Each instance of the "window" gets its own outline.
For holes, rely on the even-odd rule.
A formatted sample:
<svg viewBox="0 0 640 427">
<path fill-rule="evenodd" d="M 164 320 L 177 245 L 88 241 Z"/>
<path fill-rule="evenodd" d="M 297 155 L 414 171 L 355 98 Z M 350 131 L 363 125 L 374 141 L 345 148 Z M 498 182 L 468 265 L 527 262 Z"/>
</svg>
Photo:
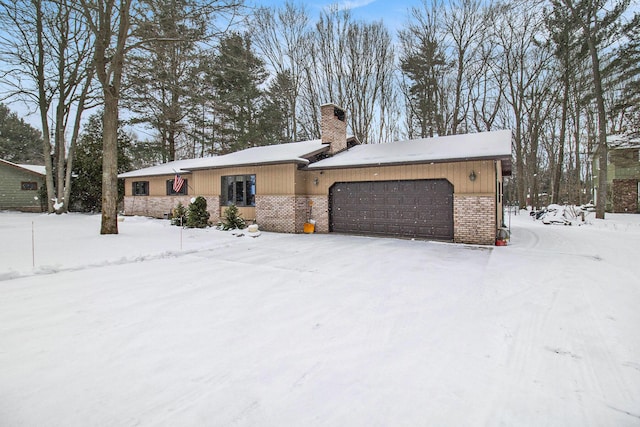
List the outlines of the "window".
<svg viewBox="0 0 640 427">
<path fill-rule="evenodd" d="M 176 192 L 173 187 L 174 182 L 174 178 L 166 181 L 166 187 L 167 195 L 187 195 L 188 184 L 188 180 L 184 178 L 184 181 L 181 187 L 179 192 Z"/>
<path fill-rule="evenodd" d="M 38 189 L 38 185 L 37 182 L 21 182 L 21 190 L 33 191 Z"/>
<path fill-rule="evenodd" d="M 133 182 L 132 185 L 132 195 L 135 196 L 148 196 L 149 194 L 149 182 L 147 181 L 139 181 L 137 182 Z"/>
<path fill-rule="evenodd" d="M 238 175 L 234 176 L 223 176 L 221 184 L 221 205 L 229 205 L 234 204 L 237 206 L 255 206 L 256 180 L 255 175 Z"/>
</svg>

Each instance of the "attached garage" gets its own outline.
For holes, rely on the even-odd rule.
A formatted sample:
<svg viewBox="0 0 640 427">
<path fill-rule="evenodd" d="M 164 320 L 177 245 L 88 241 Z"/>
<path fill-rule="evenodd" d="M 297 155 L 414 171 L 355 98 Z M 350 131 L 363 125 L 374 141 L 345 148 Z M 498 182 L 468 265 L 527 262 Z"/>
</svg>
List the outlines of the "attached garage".
<svg viewBox="0 0 640 427">
<path fill-rule="evenodd" d="M 321 106 L 321 139 L 251 148 L 219 156 L 178 161 L 120 174 L 125 180 L 125 213 L 162 217 L 180 202 L 186 204 L 191 194 L 205 196 L 213 223 L 220 220 L 230 199 L 224 191 L 228 179 L 241 177 L 244 183 L 251 177 L 252 197 L 243 199 L 246 206 L 240 206 L 244 218 L 255 221 L 263 231 L 286 232 L 304 232 L 308 221 L 313 220 L 315 233 L 330 232 L 438 240 L 487 245 L 495 244 L 497 230 L 503 225 L 502 178 L 511 174 L 511 131 L 507 130 L 417 139 L 390 143 L 360 145 L 355 137 L 347 137 L 347 123 L 344 110 L 332 103 Z M 166 185 L 177 173 L 189 177 L 189 196 L 172 194 Z"/>
<path fill-rule="evenodd" d="M 336 232 L 445 240 L 451 241 L 454 237 L 453 202 L 453 185 L 445 179 L 426 179 L 422 180 L 406 180 L 355 182 L 340 182 L 333 185 L 330 190 L 329 212 L 330 220 L 330 231 Z"/>
</svg>

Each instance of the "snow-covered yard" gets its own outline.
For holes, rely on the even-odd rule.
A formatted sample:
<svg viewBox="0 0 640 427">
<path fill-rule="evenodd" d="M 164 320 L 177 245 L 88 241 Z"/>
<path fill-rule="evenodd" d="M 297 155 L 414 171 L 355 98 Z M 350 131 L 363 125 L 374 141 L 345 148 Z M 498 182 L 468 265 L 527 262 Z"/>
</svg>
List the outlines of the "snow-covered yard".
<svg viewBox="0 0 640 427">
<path fill-rule="evenodd" d="M 479 247 L 432 242 L 332 235 L 294 235 L 263 233 L 258 239 L 214 230 L 181 230 L 166 221 L 127 217 L 116 236 L 99 236 L 99 216 L 75 215 L 55 216 L 1 212 L 0 227 L 0 425 L 5 426 L 295 426 L 635 426 L 640 425 L 640 215 L 612 215 L 579 227 L 545 225 L 523 214 L 511 217 L 513 234 L 508 247 Z"/>
</svg>

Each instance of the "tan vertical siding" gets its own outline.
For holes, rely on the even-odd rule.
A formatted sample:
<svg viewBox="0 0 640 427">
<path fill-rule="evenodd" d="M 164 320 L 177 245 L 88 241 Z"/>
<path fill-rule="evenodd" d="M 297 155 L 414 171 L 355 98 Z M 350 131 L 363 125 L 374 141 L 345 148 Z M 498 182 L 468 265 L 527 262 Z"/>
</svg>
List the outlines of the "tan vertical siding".
<svg viewBox="0 0 640 427">
<path fill-rule="evenodd" d="M 329 188 L 336 182 L 371 181 L 414 179 L 446 179 L 454 185 L 454 192 L 461 194 L 495 194 L 496 188 L 494 161 L 488 160 L 486 161 L 474 161 L 451 163 L 418 164 L 401 166 L 382 166 L 344 169 L 312 170 L 307 173 L 311 176 L 307 179 L 306 194 L 313 195 L 328 194 Z M 472 182 L 469 177 L 472 170 L 476 172 L 476 180 Z M 318 186 L 313 184 L 314 178 L 318 178 Z"/>
<path fill-rule="evenodd" d="M 188 193 L 193 196 L 200 195 L 207 196 L 220 195 L 221 176 L 256 174 L 256 194 L 261 195 L 292 195 L 297 194 L 326 195 L 333 184 L 337 182 L 421 179 L 446 179 L 454 185 L 454 192 L 458 194 L 496 194 L 496 186 L 500 165 L 490 160 L 449 163 L 417 164 L 398 166 L 381 166 L 343 169 L 313 170 L 307 171 L 299 170 L 295 164 L 271 165 L 204 170 L 182 175 L 189 183 Z M 125 194 L 131 197 L 133 181 L 149 181 L 149 196 L 166 196 L 166 181 L 174 178 L 173 175 L 155 177 L 126 178 L 125 183 Z M 476 180 L 472 182 L 468 177 L 472 170 L 476 172 Z"/>
<path fill-rule="evenodd" d="M 260 195 L 293 195 L 295 190 L 297 177 L 297 167 L 293 164 L 282 164 L 280 165 L 269 165 L 246 167 L 238 167 L 218 169 L 195 171 L 196 179 L 196 184 L 195 189 L 198 194 L 206 194 L 219 195 L 221 190 L 221 177 L 235 175 L 256 175 L 256 193 Z"/>
</svg>

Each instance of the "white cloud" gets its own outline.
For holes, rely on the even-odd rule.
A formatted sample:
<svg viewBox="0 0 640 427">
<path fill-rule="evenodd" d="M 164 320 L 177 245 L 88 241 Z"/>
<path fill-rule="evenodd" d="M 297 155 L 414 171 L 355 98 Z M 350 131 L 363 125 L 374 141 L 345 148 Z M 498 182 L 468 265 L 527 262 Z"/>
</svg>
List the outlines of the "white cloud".
<svg viewBox="0 0 640 427">
<path fill-rule="evenodd" d="M 348 10 L 366 6 L 376 1 L 374 0 L 344 0 L 340 2 L 333 3 L 332 6 L 336 6 L 341 10 Z"/>
</svg>

